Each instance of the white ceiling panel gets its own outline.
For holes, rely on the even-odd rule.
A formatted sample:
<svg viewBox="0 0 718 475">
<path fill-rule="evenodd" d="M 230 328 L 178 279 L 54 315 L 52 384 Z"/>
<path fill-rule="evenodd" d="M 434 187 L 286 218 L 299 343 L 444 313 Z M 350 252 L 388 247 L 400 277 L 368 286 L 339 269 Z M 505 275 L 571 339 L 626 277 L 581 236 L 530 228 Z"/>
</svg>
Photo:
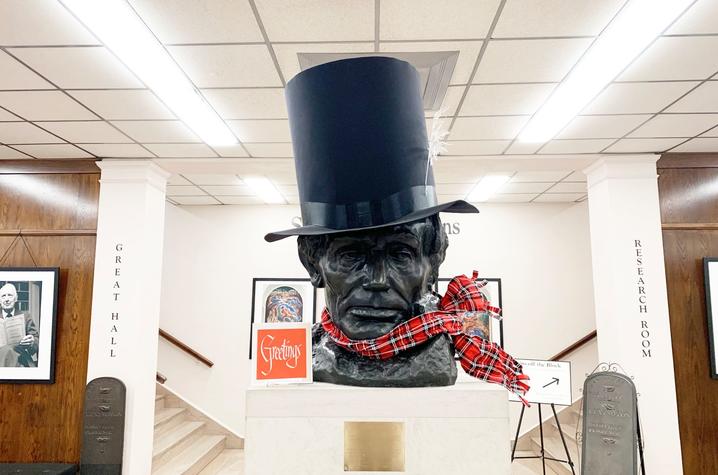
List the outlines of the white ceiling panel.
<svg viewBox="0 0 718 475">
<path fill-rule="evenodd" d="M 473 83 L 508 83 L 531 82 L 560 82 L 573 66 L 589 45 L 592 39 L 581 38 L 579 39 L 543 39 L 492 41 L 488 46 L 482 59 Z"/>
<path fill-rule="evenodd" d="M 15 147 L 21 151 L 37 158 L 45 158 L 49 159 L 64 158 L 92 158 L 94 157 L 75 146 L 70 144 L 43 144 L 41 145 L 19 145 Z"/>
<path fill-rule="evenodd" d="M 581 36 L 595 36 L 599 34 L 625 2 L 625 0 L 535 0 L 528 1 L 522 0 L 508 0 L 503 10 L 493 34 L 494 38 Z"/>
<path fill-rule="evenodd" d="M 463 159 L 453 159 L 447 157 L 438 160 L 433 167 L 433 174 L 437 183 L 470 184 L 476 184 L 483 174 L 483 172 L 478 166 L 474 166 L 471 161 Z"/>
<path fill-rule="evenodd" d="M 218 157 L 206 144 L 142 144 L 148 149 L 161 158 L 197 158 Z"/>
<path fill-rule="evenodd" d="M 500 155 L 506 147 L 511 143 L 507 140 L 485 140 L 483 141 L 447 141 L 445 146 L 447 151 L 441 154 L 443 156 L 492 155 Z"/>
<path fill-rule="evenodd" d="M 695 138 L 671 150 L 671 152 L 710 152 L 714 153 L 718 152 L 718 138 Z"/>
<path fill-rule="evenodd" d="M 51 143 L 63 143 L 64 141 L 34 125 L 28 122 L 4 122 L 0 124 L 0 142 L 11 145 L 16 144 Z"/>
<path fill-rule="evenodd" d="M 503 194 L 507 194 L 518 193 L 522 194 L 533 193 L 541 193 L 547 190 L 551 185 L 551 183 L 533 182 L 508 182 L 499 189 L 496 193 Z"/>
<path fill-rule="evenodd" d="M 433 119 L 436 114 L 440 112 L 440 117 L 446 117 L 456 115 L 457 108 L 465 89 L 465 86 L 448 86 L 445 96 L 439 109 L 434 111 L 429 110 L 425 110 L 425 117 Z"/>
<path fill-rule="evenodd" d="M 55 87 L 51 84 L 5 52 L 0 51 L 0 70 L 2 73 L 0 76 L 0 90 L 33 89 L 55 89 Z"/>
<path fill-rule="evenodd" d="M 306 41 L 373 41 L 375 20 L 374 11 L 375 0 L 312 0 L 301 2 L 294 0 L 255 0 L 262 21 L 270 41 L 274 42 L 281 41 L 301 42 Z"/>
<path fill-rule="evenodd" d="M 452 201 L 461 200 L 465 199 L 467 197 L 463 194 L 437 194 L 437 199 L 439 203 L 444 203 Z"/>
<path fill-rule="evenodd" d="M 185 174 L 184 177 L 192 183 L 200 186 L 207 185 L 241 185 L 242 181 L 236 175 L 230 174 Z"/>
<path fill-rule="evenodd" d="M 690 137 L 698 135 L 718 125 L 718 114 L 661 114 L 652 119 L 628 136 L 632 138 L 649 137 Z"/>
<path fill-rule="evenodd" d="M 61 137 L 71 143 L 127 143 L 132 142 L 132 140 L 107 123 L 102 121 L 74 121 L 72 122 L 38 122 L 37 124 L 42 127 Z"/>
<path fill-rule="evenodd" d="M 166 192 L 167 196 L 173 197 L 178 196 L 205 196 L 208 194 L 202 189 L 193 185 L 168 185 L 166 188 Z"/>
<path fill-rule="evenodd" d="M 80 144 L 83 148 L 98 157 L 105 158 L 149 158 L 154 157 L 154 155 L 139 145 L 135 144 Z"/>
<path fill-rule="evenodd" d="M 56 0 L 1 0 L 0 5 L 0 45 L 6 46 L 25 45 L 65 45 L 98 44 L 97 39 L 88 31 Z"/>
<path fill-rule="evenodd" d="M 69 91 L 70 94 L 88 107 L 107 120 L 137 120 L 160 119 L 176 119 L 173 115 L 151 91 L 147 90 L 85 90 L 83 91 Z"/>
<path fill-rule="evenodd" d="M 604 151 L 607 153 L 659 153 L 667 150 L 684 141 L 686 139 L 678 138 L 662 139 L 622 139 L 612 146 Z"/>
<path fill-rule="evenodd" d="M 181 175 L 173 174 L 168 180 L 168 185 L 190 185 L 193 184 L 189 182 L 186 178 Z"/>
<path fill-rule="evenodd" d="M 437 183 L 436 185 L 437 189 L 437 193 L 441 195 L 459 195 L 465 197 L 468 193 L 474 189 L 475 185 L 474 183 Z"/>
<path fill-rule="evenodd" d="M 197 87 L 203 88 L 216 87 L 247 87 L 278 86 L 282 85 L 266 45 L 193 45 L 191 46 L 177 46 L 169 47 L 170 52 Z"/>
<path fill-rule="evenodd" d="M 583 153 L 597 153 L 613 143 L 614 139 L 587 139 L 583 140 L 554 140 L 548 143 L 540 150 L 539 154 L 560 154 Z"/>
<path fill-rule="evenodd" d="M 20 121 L 21 119 L 13 114 L 10 113 L 5 110 L 0 108 L 0 122 L 9 121 Z"/>
<path fill-rule="evenodd" d="M 714 0 L 698 0 L 666 33 L 672 35 L 677 34 L 687 35 L 704 34 L 714 34 L 718 33 L 718 3 Z"/>
<path fill-rule="evenodd" d="M 703 137 L 718 137 L 718 127 L 716 127 L 702 134 Z"/>
<path fill-rule="evenodd" d="M 709 81 L 704 83 L 668 109 L 667 112 L 718 112 L 718 81 Z"/>
<path fill-rule="evenodd" d="M 392 53 L 405 52 L 442 52 L 459 51 L 459 55 L 450 80 L 450 84 L 466 84 L 468 82 L 483 42 L 481 41 L 450 41 L 448 42 L 397 42 L 381 43 L 379 49 L 382 52 Z"/>
<path fill-rule="evenodd" d="M 228 205 L 261 205 L 265 203 L 259 198 L 255 196 L 219 196 L 219 195 L 215 198 L 223 204 Z"/>
<path fill-rule="evenodd" d="M 92 47 L 36 48 L 14 48 L 9 51 L 60 88 L 68 89 L 115 88 L 145 88 L 144 84 L 140 81 L 105 47 Z"/>
<path fill-rule="evenodd" d="M 245 148 L 248 150 L 252 157 L 284 158 L 289 158 L 293 156 L 292 143 L 244 143 Z"/>
<path fill-rule="evenodd" d="M 255 194 L 251 188 L 245 185 L 209 185 L 201 187 L 209 194 L 216 196 L 251 196 Z"/>
<path fill-rule="evenodd" d="M 587 184 L 584 182 L 562 182 L 556 184 L 549 189 L 549 193 L 586 193 L 587 189 Z"/>
<path fill-rule="evenodd" d="M 0 159 L 30 159 L 31 157 L 20 152 L 12 148 L 0 144 Z"/>
<path fill-rule="evenodd" d="M 212 205 L 223 204 L 211 196 L 177 196 L 171 198 L 176 203 L 180 205 Z"/>
<path fill-rule="evenodd" d="M 490 197 L 488 201 L 492 203 L 527 203 L 534 199 L 538 195 L 535 193 L 530 193 L 528 194 L 495 194 Z M 477 205 L 481 206 L 481 202 Z"/>
<path fill-rule="evenodd" d="M 452 140 L 469 140 L 492 139 L 496 140 L 507 139 L 513 139 L 528 120 L 530 116 L 505 116 L 503 117 L 463 117 L 457 118 L 455 122 L 449 137 Z"/>
<path fill-rule="evenodd" d="M 616 114 L 657 113 L 698 84 L 698 82 L 663 82 L 651 83 L 642 82 L 638 83 L 614 83 L 609 85 L 596 99 L 583 110 L 581 114 Z"/>
<path fill-rule="evenodd" d="M 500 2 L 496 0 L 446 0 L 439 2 L 432 0 L 386 0 L 381 2 L 380 19 L 380 40 L 448 39 L 481 38 L 486 37 Z"/>
<path fill-rule="evenodd" d="M 653 80 L 701 80 L 706 79 L 715 73 L 718 69 L 718 55 L 714 53 L 718 50 L 718 36 L 708 36 L 704 37 L 660 37 L 618 78 L 622 80 L 640 81 Z"/>
<path fill-rule="evenodd" d="M 545 193 L 535 198 L 534 202 L 543 203 L 570 202 L 574 202 L 580 200 L 585 197 L 586 193 Z"/>
<path fill-rule="evenodd" d="M 164 44 L 183 43 L 210 43 L 251 42 L 264 41 L 248 0 L 130 0 L 133 6 L 155 34 Z"/>
<path fill-rule="evenodd" d="M 650 115 L 608 115 L 604 116 L 579 116 L 575 118 L 558 134 L 557 138 L 565 139 L 584 138 L 620 138 L 650 118 Z"/>
<path fill-rule="evenodd" d="M 288 118 L 283 88 L 258 89 L 206 89 L 201 92 L 223 119 L 279 119 Z"/>
<path fill-rule="evenodd" d="M 463 116 L 480 115 L 526 115 L 534 113 L 546 99 L 554 88 L 556 84 L 510 84 L 506 85 L 471 85 L 459 114 Z"/>
<path fill-rule="evenodd" d="M 298 187 L 295 183 L 295 185 L 277 185 L 277 189 L 279 190 L 281 194 L 286 195 L 298 195 Z"/>
<path fill-rule="evenodd" d="M 374 51 L 374 43 L 310 43 L 308 44 L 272 44 L 276 57 L 284 78 L 287 82 L 301 70 L 297 55 L 300 53 L 364 53 Z"/>
<path fill-rule="evenodd" d="M 510 182 L 548 182 L 552 183 L 562 179 L 570 174 L 570 170 L 566 171 L 520 171 L 513 175 Z"/>
<path fill-rule="evenodd" d="M 0 105 L 26 120 L 90 120 L 97 119 L 96 115 L 92 113 L 62 92 L 58 91 L 15 91 L 11 92 L 0 92 Z"/>
<path fill-rule="evenodd" d="M 575 171 L 568 176 L 569 177 L 564 178 L 562 182 L 586 182 L 587 178 L 585 174 L 581 171 Z"/>
<path fill-rule="evenodd" d="M 136 141 L 142 143 L 185 143 L 200 142 L 200 139 L 188 128 L 181 121 L 171 120 L 159 121 L 115 121 L 111 123 Z"/>
<path fill-rule="evenodd" d="M 240 144 L 235 145 L 219 146 L 213 146 L 214 150 L 222 157 L 241 158 L 250 156 L 249 155 L 245 148 Z"/>
<path fill-rule="evenodd" d="M 537 153 L 543 144 L 541 143 L 523 142 L 516 140 L 511 145 L 505 152 L 506 155 L 531 155 Z"/>
<path fill-rule="evenodd" d="M 229 120 L 228 124 L 242 142 L 291 142 L 288 120 Z"/>
</svg>

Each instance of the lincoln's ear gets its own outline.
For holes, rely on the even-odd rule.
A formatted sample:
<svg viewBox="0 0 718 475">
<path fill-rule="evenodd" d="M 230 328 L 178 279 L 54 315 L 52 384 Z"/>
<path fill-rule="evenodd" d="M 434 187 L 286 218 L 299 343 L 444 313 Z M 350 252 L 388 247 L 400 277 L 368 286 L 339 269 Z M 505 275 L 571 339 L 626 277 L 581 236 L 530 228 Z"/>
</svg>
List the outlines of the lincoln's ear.
<svg viewBox="0 0 718 475">
<path fill-rule="evenodd" d="M 298 246 L 298 254 L 301 262 L 309 274 L 312 285 L 317 288 L 323 288 L 324 284 L 322 276 L 315 262 L 309 254 L 310 252 L 307 246 L 300 242 Z"/>
</svg>

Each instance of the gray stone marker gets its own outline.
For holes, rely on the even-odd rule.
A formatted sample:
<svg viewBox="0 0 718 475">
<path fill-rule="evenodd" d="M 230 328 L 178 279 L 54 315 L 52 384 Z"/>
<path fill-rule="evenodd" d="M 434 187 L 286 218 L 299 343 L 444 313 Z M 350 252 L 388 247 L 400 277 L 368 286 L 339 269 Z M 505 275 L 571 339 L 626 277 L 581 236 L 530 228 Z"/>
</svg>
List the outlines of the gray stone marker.
<svg viewBox="0 0 718 475">
<path fill-rule="evenodd" d="M 108 377 L 101 377 L 93 380 L 87 384 L 85 395 L 83 430 L 83 441 L 81 459 L 81 475 L 122 475 L 122 465 L 125 415 L 125 406 L 126 390 L 124 385 L 119 379 Z"/>
<path fill-rule="evenodd" d="M 636 391 L 633 383 L 627 376 L 611 371 L 590 374 L 584 384 L 583 420 L 582 431 L 582 458 L 581 471 L 582 475 L 637 475 L 637 422 L 637 414 Z"/>
</svg>

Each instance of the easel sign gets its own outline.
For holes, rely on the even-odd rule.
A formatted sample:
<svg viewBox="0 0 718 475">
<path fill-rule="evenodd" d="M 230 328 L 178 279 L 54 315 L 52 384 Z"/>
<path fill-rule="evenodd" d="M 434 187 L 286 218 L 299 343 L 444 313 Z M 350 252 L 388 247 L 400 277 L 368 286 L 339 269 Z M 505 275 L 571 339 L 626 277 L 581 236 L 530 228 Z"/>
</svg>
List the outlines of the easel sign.
<svg viewBox="0 0 718 475">
<path fill-rule="evenodd" d="M 255 322 L 253 329 L 253 362 L 252 383 L 257 384 L 271 384 L 312 383 L 312 362 L 311 323 L 278 323 L 264 324 Z"/>
<path fill-rule="evenodd" d="M 523 367 L 524 374 L 528 375 L 530 379 L 529 384 L 530 388 L 524 397 L 531 403 L 546 404 L 552 404 L 564 406 L 570 406 L 573 402 L 572 398 L 571 369 L 570 362 L 558 361 L 550 361 L 526 359 L 516 359 Z M 510 396 L 510 401 L 520 401 L 512 392 Z"/>
</svg>

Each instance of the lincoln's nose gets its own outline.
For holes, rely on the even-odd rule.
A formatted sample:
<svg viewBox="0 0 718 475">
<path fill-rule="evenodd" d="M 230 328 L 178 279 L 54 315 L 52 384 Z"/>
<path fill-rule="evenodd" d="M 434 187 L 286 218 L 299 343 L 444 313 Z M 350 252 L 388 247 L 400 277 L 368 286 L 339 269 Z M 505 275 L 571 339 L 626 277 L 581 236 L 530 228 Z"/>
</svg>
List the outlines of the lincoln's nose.
<svg viewBox="0 0 718 475">
<path fill-rule="evenodd" d="M 362 285 L 365 290 L 372 291 L 385 291 L 389 290 L 389 286 L 387 282 L 386 269 L 384 257 L 386 257 L 381 253 L 374 253 L 367 263 L 365 268 L 367 273 L 367 280 Z"/>
</svg>

